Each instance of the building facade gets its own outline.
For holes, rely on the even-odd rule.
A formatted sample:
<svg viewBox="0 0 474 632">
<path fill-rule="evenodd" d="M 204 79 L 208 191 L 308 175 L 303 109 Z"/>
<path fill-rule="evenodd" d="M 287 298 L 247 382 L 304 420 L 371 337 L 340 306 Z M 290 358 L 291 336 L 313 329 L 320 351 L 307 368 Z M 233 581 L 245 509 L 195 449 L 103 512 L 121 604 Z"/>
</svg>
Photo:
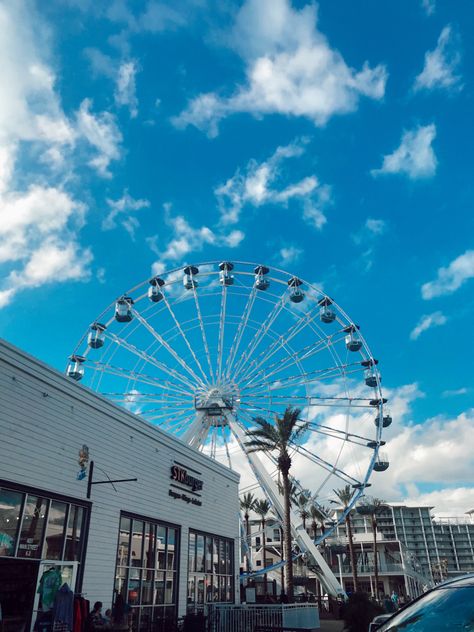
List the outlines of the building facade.
<svg viewBox="0 0 474 632">
<path fill-rule="evenodd" d="M 238 475 L 124 409 L 118 407 L 0 339 L 0 587 L 0 603 L 9 631 L 30 629 L 39 611 L 49 608 L 51 596 L 42 588 L 55 582 L 67 583 L 74 592 L 92 602 L 102 601 L 106 610 L 120 594 L 131 607 L 134 630 L 162 630 L 188 611 L 205 607 L 206 602 L 234 602 L 239 600 L 239 576 Z M 77 461 L 81 450 L 82 468 Z"/>
</svg>

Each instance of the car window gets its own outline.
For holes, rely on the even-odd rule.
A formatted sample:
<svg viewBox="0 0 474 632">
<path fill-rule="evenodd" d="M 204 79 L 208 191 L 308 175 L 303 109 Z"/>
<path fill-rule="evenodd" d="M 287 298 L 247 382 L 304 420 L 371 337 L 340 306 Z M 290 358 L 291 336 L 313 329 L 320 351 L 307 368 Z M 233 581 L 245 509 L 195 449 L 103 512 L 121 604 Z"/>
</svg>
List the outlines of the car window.
<svg viewBox="0 0 474 632">
<path fill-rule="evenodd" d="M 455 588 L 440 588 L 429 593 L 411 606 L 408 607 L 379 628 L 379 632 L 455 632 L 459 631 L 468 632 L 474 632 L 474 586 Z"/>
</svg>

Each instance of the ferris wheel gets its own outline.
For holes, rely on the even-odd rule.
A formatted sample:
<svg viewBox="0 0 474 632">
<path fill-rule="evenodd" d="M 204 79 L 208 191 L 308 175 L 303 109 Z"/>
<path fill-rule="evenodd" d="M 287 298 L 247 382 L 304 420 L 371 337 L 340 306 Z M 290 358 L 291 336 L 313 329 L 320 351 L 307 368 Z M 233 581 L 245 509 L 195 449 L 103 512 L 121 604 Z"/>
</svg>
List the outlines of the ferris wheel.
<svg viewBox="0 0 474 632">
<path fill-rule="evenodd" d="M 388 458 L 381 453 L 383 429 L 393 422 L 382 393 L 378 361 L 374 358 L 357 325 L 330 296 L 307 281 L 282 270 L 261 264 L 225 261 L 190 265 L 169 271 L 138 284 L 112 302 L 89 326 L 70 358 L 66 374 L 74 380 L 84 379 L 88 386 L 200 450 L 232 467 L 235 461 L 248 463 L 256 481 L 278 516 L 283 518 L 283 500 L 279 491 L 276 465 L 272 456 L 247 452 L 246 433 L 258 416 L 271 421 L 289 406 L 300 409 L 300 419 L 308 422 L 308 430 L 302 441 L 292 446 L 293 475 L 312 491 L 314 500 L 322 506 L 332 497 L 334 488 L 349 485 L 354 489 L 351 507 L 364 492 L 373 471 L 382 472 L 389 467 Z M 300 519 L 293 511 L 291 517 L 293 537 L 330 594 L 340 594 L 341 588 L 316 546 L 336 528 L 334 524 L 314 542 L 303 527 Z M 350 509 L 338 517 L 343 520 Z"/>
</svg>

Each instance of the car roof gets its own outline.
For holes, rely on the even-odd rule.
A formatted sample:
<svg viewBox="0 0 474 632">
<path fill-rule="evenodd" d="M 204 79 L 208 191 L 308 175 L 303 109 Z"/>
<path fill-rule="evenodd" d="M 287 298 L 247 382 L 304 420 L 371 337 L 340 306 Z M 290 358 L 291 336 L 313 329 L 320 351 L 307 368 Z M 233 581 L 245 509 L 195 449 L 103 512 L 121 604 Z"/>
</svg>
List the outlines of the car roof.
<svg viewBox="0 0 474 632">
<path fill-rule="evenodd" d="M 444 582 L 435 587 L 435 589 L 440 588 L 453 588 L 470 586 L 474 586 L 474 573 L 473 573 L 459 577 L 453 578 Z"/>
</svg>

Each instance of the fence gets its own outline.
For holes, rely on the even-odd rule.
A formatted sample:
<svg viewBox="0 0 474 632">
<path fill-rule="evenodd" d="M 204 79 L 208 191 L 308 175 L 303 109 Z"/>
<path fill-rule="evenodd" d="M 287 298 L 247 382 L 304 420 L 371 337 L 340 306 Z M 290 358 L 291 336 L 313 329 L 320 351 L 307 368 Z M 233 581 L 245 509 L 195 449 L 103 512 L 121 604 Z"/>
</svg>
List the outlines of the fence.
<svg viewBox="0 0 474 632">
<path fill-rule="evenodd" d="M 208 616 L 208 628 L 210 632 L 254 632 L 259 629 L 263 630 L 268 629 L 278 630 L 282 629 L 293 630 L 319 630 L 319 616 L 317 607 L 313 604 L 290 604 L 246 605 L 216 604 L 209 605 Z"/>
</svg>

